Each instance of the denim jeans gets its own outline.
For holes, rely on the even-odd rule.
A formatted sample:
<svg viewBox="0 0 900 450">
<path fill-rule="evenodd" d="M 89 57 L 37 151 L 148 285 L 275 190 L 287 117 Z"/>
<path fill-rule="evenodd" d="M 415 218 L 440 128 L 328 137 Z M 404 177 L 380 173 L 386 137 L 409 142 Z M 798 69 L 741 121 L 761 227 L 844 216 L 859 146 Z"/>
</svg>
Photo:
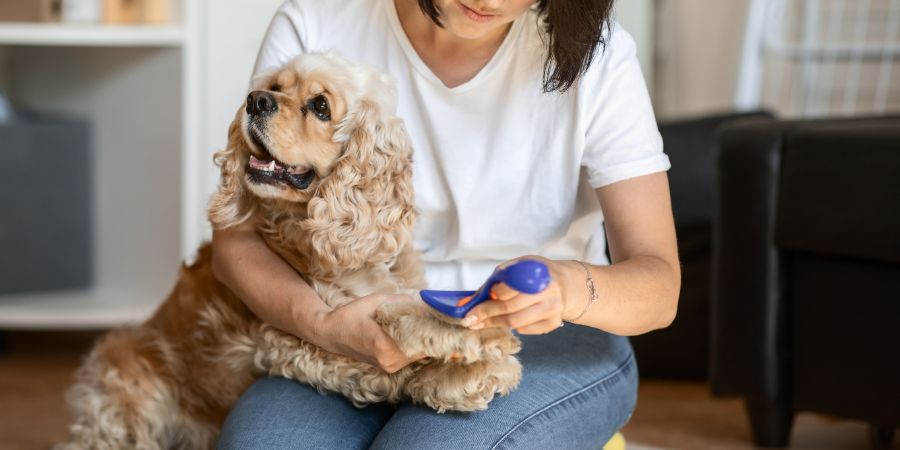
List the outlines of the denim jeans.
<svg viewBox="0 0 900 450">
<path fill-rule="evenodd" d="M 637 398 L 637 367 L 627 338 L 608 334 L 591 328 L 568 324 L 546 335 L 520 337 L 524 346 L 518 356 L 523 365 L 523 376 L 519 387 L 507 397 L 495 397 L 487 410 L 470 413 L 449 412 L 441 415 L 426 407 L 405 403 L 398 405 L 377 404 L 359 410 L 337 394 L 324 395 L 306 385 L 280 378 L 263 378 L 252 385 L 233 408 L 220 434 L 219 449 L 240 449 L 466 449 L 599 449 L 629 419 Z"/>
</svg>

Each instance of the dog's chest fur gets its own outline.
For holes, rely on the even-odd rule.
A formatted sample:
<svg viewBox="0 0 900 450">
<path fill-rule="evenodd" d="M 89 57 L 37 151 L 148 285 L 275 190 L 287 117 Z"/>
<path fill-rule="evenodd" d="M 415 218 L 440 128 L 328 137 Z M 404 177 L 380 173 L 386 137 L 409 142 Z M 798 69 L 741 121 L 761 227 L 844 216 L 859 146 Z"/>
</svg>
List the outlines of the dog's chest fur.
<svg viewBox="0 0 900 450">
<path fill-rule="evenodd" d="M 333 258 L 322 253 L 328 249 L 317 248 L 312 238 L 315 231 L 304 225 L 308 218 L 302 209 L 279 206 L 276 213 L 267 213 L 260 221 L 259 231 L 268 245 L 301 275 L 327 305 L 335 308 L 361 297 L 377 293 L 393 294 L 404 293 L 412 294 L 425 287 L 424 275 L 419 256 L 409 244 L 385 255 L 382 248 L 373 248 L 370 255 L 357 255 L 360 262 L 357 266 L 343 267 L 319 263 Z M 411 234 L 411 230 L 396 229 L 390 232 L 401 234 L 406 233 Z"/>
</svg>

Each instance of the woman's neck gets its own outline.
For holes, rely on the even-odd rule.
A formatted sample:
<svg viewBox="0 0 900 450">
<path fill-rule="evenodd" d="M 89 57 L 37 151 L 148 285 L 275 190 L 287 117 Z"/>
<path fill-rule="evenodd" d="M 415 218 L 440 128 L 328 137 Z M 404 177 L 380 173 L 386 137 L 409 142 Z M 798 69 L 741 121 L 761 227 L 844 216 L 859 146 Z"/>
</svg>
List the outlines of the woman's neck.
<svg viewBox="0 0 900 450">
<path fill-rule="evenodd" d="M 447 87 L 455 87 L 472 79 L 490 60 L 497 51 L 511 28 L 511 24 L 500 27 L 495 31 L 480 37 L 470 39 L 458 36 L 437 25 L 421 10 L 416 0 L 393 0 L 400 23 L 408 39 L 422 60 Z"/>
</svg>

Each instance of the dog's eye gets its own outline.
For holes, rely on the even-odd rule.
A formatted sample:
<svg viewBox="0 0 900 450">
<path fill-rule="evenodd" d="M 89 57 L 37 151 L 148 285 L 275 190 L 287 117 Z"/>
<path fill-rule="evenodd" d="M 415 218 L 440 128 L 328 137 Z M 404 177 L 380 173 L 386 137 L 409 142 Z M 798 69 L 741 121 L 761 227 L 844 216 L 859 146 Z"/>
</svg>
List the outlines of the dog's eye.
<svg viewBox="0 0 900 450">
<path fill-rule="evenodd" d="M 275 83 L 270 86 L 269 90 L 275 92 L 281 92 L 281 87 L 279 84 Z"/>
<path fill-rule="evenodd" d="M 326 98 L 323 96 L 317 96 L 309 101 L 307 105 L 308 109 L 314 113 L 320 120 L 326 121 L 330 121 L 331 117 L 329 107 Z"/>
</svg>

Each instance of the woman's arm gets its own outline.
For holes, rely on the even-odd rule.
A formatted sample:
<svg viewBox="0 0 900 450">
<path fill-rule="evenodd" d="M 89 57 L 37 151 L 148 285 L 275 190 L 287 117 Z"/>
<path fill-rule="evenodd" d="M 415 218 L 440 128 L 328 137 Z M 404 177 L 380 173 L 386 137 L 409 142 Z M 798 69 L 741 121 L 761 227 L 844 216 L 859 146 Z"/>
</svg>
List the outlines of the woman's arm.
<svg viewBox="0 0 900 450">
<path fill-rule="evenodd" d="M 607 266 L 583 265 L 576 261 L 556 261 L 533 257 L 546 261 L 554 279 L 548 289 L 537 295 L 520 294 L 502 285 L 494 290 L 501 301 L 485 302 L 472 310 L 467 318 L 473 329 L 483 326 L 510 326 L 525 334 L 538 334 L 552 331 L 565 319 L 620 335 L 635 335 L 666 327 L 674 320 L 680 288 L 680 271 L 667 176 L 661 172 L 615 183 L 596 190 L 604 213 L 612 264 Z M 585 266 L 589 269 L 598 300 L 585 311 L 590 301 Z"/>
<path fill-rule="evenodd" d="M 227 230 L 217 230 L 213 232 L 212 260 L 214 276 L 227 286 L 260 318 L 279 329 L 314 343 L 318 343 L 319 338 L 314 331 L 316 325 L 331 309 L 321 300 L 313 289 L 284 261 L 267 246 L 251 224 L 246 223 Z"/>
<path fill-rule="evenodd" d="M 374 295 L 364 297 L 338 309 L 331 309 L 290 265 L 273 252 L 250 224 L 246 223 L 231 229 L 214 231 L 212 264 L 214 275 L 243 301 L 251 311 L 264 321 L 281 330 L 294 335 L 334 353 L 338 353 L 379 367 L 388 372 L 396 371 L 419 358 L 408 358 L 397 348 L 396 344 L 371 317 L 378 305 L 387 301 L 413 301 L 406 296 Z"/>
<path fill-rule="evenodd" d="M 577 322 L 621 335 L 635 335 L 666 327 L 675 319 L 681 282 L 681 273 L 667 175 L 661 172 L 616 183 L 596 190 L 604 213 L 606 229 L 612 264 L 608 266 L 587 265 L 591 271 L 598 299 Z M 567 291 L 567 318 L 573 318 L 583 311 L 590 298 L 585 281 L 586 275 L 582 266 L 568 270 Z"/>
</svg>

